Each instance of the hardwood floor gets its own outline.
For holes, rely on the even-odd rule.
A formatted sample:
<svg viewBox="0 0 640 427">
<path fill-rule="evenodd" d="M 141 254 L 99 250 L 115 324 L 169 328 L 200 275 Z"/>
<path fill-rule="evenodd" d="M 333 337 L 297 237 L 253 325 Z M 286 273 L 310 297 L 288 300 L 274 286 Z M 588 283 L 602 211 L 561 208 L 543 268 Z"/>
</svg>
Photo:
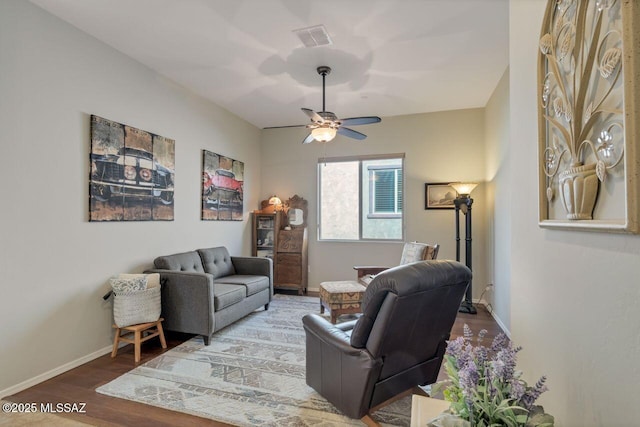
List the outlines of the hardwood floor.
<svg viewBox="0 0 640 427">
<path fill-rule="evenodd" d="M 96 388 L 112 380 L 134 368 L 133 346 L 129 345 L 120 349 L 116 358 L 112 359 L 108 354 L 14 395 L 5 397 L 6 401 L 32 403 L 86 403 L 86 414 L 57 414 L 67 418 L 97 426 L 228 426 L 226 424 L 130 401 L 106 396 L 95 392 Z M 459 313 L 452 331 L 452 339 L 463 334 L 463 326 L 466 322 L 476 335 L 482 328 L 487 330 L 486 340 L 491 340 L 502 331 L 496 322 L 483 306 L 478 306 L 478 315 Z M 148 361 L 165 351 L 160 346 L 159 340 L 154 339 L 143 344 L 142 350 L 141 363 Z M 191 338 L 191 335 L 166 333 L 168 350 Z M 441 378 L 445 377 L 441 371 Z"/>
</svg>

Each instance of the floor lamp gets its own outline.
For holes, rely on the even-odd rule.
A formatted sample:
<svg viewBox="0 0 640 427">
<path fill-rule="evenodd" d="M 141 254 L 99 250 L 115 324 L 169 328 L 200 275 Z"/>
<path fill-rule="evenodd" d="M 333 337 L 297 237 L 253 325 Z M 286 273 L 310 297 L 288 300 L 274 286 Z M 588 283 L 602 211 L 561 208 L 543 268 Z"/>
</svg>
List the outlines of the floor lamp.
<svg viewBox="0 0 640 427">
<path fill-rule="evenodd" d="M 470 196 L 471 191 L 478 185 L 475 183 L 454 183 L 450 185 L 457 191 L 458 195 L 454 201 L 455 211 L 456 241 L 456 260 L 460 261 L 460 212 L 461 210 L 465 217 L 465 265 L 472 270 L 472 208 L 473 200 Z M 473 314 L 477 314 L 477 310 L 472 303 L 472 283 L 470 280 L 464 299 L 459 308 L 459 312 Z"/>
</svg>

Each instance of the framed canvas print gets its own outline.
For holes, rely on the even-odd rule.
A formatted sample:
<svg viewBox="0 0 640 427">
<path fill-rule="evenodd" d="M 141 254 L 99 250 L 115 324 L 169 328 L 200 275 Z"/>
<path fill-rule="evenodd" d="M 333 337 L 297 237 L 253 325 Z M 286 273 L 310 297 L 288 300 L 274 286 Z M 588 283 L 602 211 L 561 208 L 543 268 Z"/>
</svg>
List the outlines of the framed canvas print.
<svg viewBox="0 0 640 427">
<path fill-rule="evenodd" d="M 244 162 L 205 150 L 203 150 L 202 179 L 202 205 L 201 216 L 202 220 L 224 220 L 241 221 L 243 217 Z"/>
<path fill-rule="evenodd" d="M 455 189 L 448 183 L 425 183 L 425 209 L 455 209 L 454 202 L 458 194 Z"/>
<path fill-rule="evenodd" d="M 91 138 L 89 188 L 89 221 L 170 221 L 174 219 L 175 140 L 91 114 L 90 134 Z"/>
<path fill-rule="evenodd" d="M 638 125 L 638 115 L 640 59 L 640 3 L 636 1 L 606 0 L 549 0 L 541 29 L 538 51 L 539 195 L 539 225 L 543 227 L 615 232 L 639 233 L 638 190 L 638 154 L 637 143 L 640 132 Z"/>
</svg>

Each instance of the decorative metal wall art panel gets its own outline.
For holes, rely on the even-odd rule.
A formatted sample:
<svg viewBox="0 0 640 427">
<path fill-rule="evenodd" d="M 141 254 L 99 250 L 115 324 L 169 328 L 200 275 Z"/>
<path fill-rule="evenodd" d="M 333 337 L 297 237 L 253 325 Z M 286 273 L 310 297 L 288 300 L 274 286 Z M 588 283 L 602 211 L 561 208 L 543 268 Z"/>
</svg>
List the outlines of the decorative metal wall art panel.
<svg viewBox="0 0 640 427">
<path fill-rule="evenodd" d="M 171 139 L 93 115 L 91 115 L 91 139 L 89 193 L 90 197 L 89 210 L 89 221 L 170 221 L 174 219 L 175 141 Z"/>
<path fill-rule="evenodd" d="M 638 2 L 623 0 L 549 0 L 541 31 L 538 55 L 538 74 L 540 225 L 546 227 L 627 232 L 638 232 L 638 135 L 638 94 L 640 42 L 639 9 Z"/>
<path fill-rule="evenodd" d="M 201 219 L 206 220 L 228 220 L 241 221 L 243 217 L 243 195 L 244 173 L 244 163 L 203 149 L 202 186 L 202 210 Z"/>
</svg>

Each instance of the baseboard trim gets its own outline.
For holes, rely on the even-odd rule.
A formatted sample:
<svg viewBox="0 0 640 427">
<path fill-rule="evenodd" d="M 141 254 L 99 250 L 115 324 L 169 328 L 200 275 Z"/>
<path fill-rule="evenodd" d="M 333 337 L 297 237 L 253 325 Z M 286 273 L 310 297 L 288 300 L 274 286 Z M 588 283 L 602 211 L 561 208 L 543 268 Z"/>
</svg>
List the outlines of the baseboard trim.
<svg viewBox="0 0 640 427">
<path fill-rule="evenodd" d="M 6 397 L 20 392 L 63 373 L 89 362 L 111 352 L 113 348 L 111 344 L 94 352 L 41 374 L 10 387 L 0 391 L 0 399 L 4 399 Z"/>
<path fill-rule="evenodd" d="M 489 303 L 483 299 L 483 300 L 474 299 L 472 303 L 477 304 L 484 305 L 487 310 L 491 315 L 494 319 L 498 325 L 507 337 L 511 340 L 511 334 L 504 323 L 496 314 L 494 310 L 488 310 Z"/>
<path fill-rule="evenodd" d="M 491 312 L 492 317 L 496 320 L 496 322 L 500 327 L 508 338 L 511 340 L 511 334 L 502 321 L 499 317 L 495 315 L 495 312 Z"/>
</svg>

